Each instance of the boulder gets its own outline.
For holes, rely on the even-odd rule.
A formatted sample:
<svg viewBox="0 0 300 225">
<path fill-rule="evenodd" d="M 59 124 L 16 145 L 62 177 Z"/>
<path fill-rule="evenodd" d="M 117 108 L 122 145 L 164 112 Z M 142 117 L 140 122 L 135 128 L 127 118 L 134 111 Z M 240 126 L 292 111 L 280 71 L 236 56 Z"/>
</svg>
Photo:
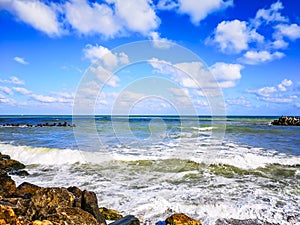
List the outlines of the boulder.
<svg viewBox="0 0 300 225">
<path fill-rule="evenodd" d="M 11 175 L 15 175 L 23 177 L 27 176 L 30 174 L 25 170 L 11 170 L 13 171 L 9 171 L 10 176 Z"/>
<path fill-rule="evenodd" d="M 0 160 L 7 160 L 11 159 L 9 155 L 3 155 L 0 151 Z"/>
<path fill-rule="evenodd" d="M 28 199 L 16 198 L 3 198 L 0 202 L 1 205 L 6 206 L 10 206 L 14 211 L 16 215 L 20 216 L 24 216 L 26 214 L 28 206 L 29 206 L 29 201 Z"/>
<path fill-rule="evenodd" d="M 3 159 L 5 160 L 0 160 L 0 169 L 1 169 L 7 172 L 10 171 L 21 170 L 25 168 L 25 167 L 26 166 L 18 161 L 11 159 Z"/>
<path fill-rule="evenodd" d="M 93 192 L 84 190 L 82 193 L 82 195 L 81 208 L 86 211 L 92 214 L 96 219 L 100 225 L 106 225 L 106 222 L 103 216 L 100 214 L 98 204 L 97 198 L 95 193 Z"/>
<path fill-rule="evenodd" d="M 44 220 L 50 215 L 56 212 L 56 209 L 60 207 L 72 207 L 75 199 L 74 195 L 68 191 L 67 190 L 66 188 L 42 188 L 38 190 L 37 190 L 33 196 L 32 197 L 29 204 L 26 216 L 27 216 L 29 220 Z"/>
<path fill-rule="evenodd" d="M 109 209 L 108 209 L 104 207 L 101 207 L 99 210 L 99 211 L 103 216 L 106 220 L 118 220 L 122 218 L 123 216 L 119 214 L 120 213 L 115 210 Z"/>
<path fill-rule="evenodd" d="M 82 195 L 82 191 L 77 187 L 73 186 L 71 188 L 70 186 L 67 190 L 73 194 L 75 196 L 74 207 L 78 207 L 81 208 Z"/>
<path fill-rule="evenodd" d="M 47 220 L 39 221 L 41 220 L 36 220 L 32 222 L 32 225 L 53 225 L 53 223 L 51 221 Z"/>
<path fill-rule="evenodd" d="M 6 206 L 0 205 L 0 224 L 3 225 L 21 225 L 21 223 L 16 215 L 14 211 L 10 206 Z"/>
<path fill-rule="evenodd" d="M 134 216 L 132 215 L 128 215 L 114 222 L 109 224 L 110 225 L 140 225 L 140 224 L 139 220 Z"/>
<path fill-rule="evenodd" d="M 193 219 L 184 214 L 180 213 L 182 214 L 174 214 L 169 217 L 165 220 L 166 224 L 167 225 L 201 225 L 201 222 Z"/>
<path fill-rule="evenodd" d="M 283 116 L 281 117 L 277 120 L 272 121 L 271 123 L 272 125 L 285 126 L 300 126 L 300 118 L 296 117 L 293 117 Z"/>
<path fill-rule="evenodd" d="M 16 195 L 17 195 L 24 198 L 31 198 L 31 196 L 35 194 L 35 192 L 39 190 L 40 189 L 42 188 L 38 186 L 27 182 L 24 182 L 17 187 Z"/>
<path fill-rule="evenodd" d="M 94 218 L 94 216 L 87 212 L 77 207 L 58 207 L 60 208 L 56 208 L 56 212 L 52 214 L 47 217 L 47 220 L 53 223 L 53 224 L 57 224 L 76 225 L 99 225 L 98 221 Z"/>
<path fill-rule="evenodd" d="M 16 191 L 16 185 L 14 181 L 11 178 L 5 171 L 1 170 L 0 171 L 0 196 L 5 197 L 9 197 L 13 195 Z"/>
</svg>

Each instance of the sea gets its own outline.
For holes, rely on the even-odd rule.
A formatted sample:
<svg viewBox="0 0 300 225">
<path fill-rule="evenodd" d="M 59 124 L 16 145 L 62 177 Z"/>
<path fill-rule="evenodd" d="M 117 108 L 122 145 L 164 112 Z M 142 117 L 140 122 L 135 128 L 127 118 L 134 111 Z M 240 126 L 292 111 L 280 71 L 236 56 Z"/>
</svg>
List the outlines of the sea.
<svg viewBox="0 0 300 225">
<path fill-rule="evenodd" d="M 157 221 L 163 221 L 173 213 L 183 213 L 208 225 L 214 225 L 218 219 L 257 219 L 265 224 L 269 223 L 286 225 L 299 224 L 300 219 L 300 127 L 280 126 L 272 126 L 270 122 L 279 117 L 228 116 L 224 117 L 200 116 L 142 116 L 138 115 L 124 116 L 14 116 L 0 116 L 0 152 L 24 163 L 30 175 L 25 177 L 12 176 L 18 185 L 25 181 L 44 187 L 65 187 L 74 186 L 95 192 L 98 198 L 99 206 L 117 210 L 124 215 L 134 214 L 144 224 L 154 225 Z M 56 126 L 65 122 L 67 126 Z"/>
</svg>

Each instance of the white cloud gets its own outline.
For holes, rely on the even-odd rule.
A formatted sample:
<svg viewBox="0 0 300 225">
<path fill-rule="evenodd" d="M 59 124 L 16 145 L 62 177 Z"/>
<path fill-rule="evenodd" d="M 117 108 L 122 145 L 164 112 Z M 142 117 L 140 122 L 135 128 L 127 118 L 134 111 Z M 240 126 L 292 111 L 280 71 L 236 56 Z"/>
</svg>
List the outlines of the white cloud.
<svg viewBox="0 0 300 225">
<path fill-rule="evenodd" d="M 153 41 L 153 43 L 154 47 L 162 49 L 166 49 L 170 48 L 173 43 L 169 40 L 165 38 L 161 38 L 159 33 L 157 32 L 152 32 L 150 33 L 150 37 Z"/>
<path fill-rule="evenodd" d="M 89 44 L 88 44 L 84 50 L 83 48 L 83 50 L 85 57 L 85 58 L 89 59 L 92 63 L 96 63 L 99 59 L 106 67 L 110 68 L 114 68 L 119 65 L 126 64 L 130 63 L 129 62 L 128 56 L 124 53 L 123 52 L 119 53 L 114 53 L 112 52 L 108 49 L 102 46 L 97 46 L 99 45 L 93 46 Z"/>
<path fill-rule="evenodd" d="M 0 83 L 6 83 L 18 85 L 23 85 L 25 84 L 24 81 L 21 80 L 17 77 L 13 76 L 8 79 L 10 80 L 1 80 L 0 78 Z"/>
<path fill-rule="evenodd" d="M 157 5 L 157 8 L 161 10 L 171 10 L 178 7 L 178 3 L 172 0 L 160 0 Z"/>
<path fill-rule="evenodd" d="M 296 24 L 289 24 L 291 25 L 285 24 L 280 24 L 275 27 L 276 31 L 277 30 L 274 35 L 276 37 L 280 39 L 283 37 L 286 37 L 290 39 L 291 40 L 295 40 L 300 38 L 300 26 Z"/>
<path fill-rule="evenodd" d="M 50 6 L 42 2 L 36 1 L 12 0 L 14 1 L 8 1 L 0 3 L 0 7 L 4 8 L 17 16 L 20 20 L 45 33 L 50 36 L 57 36 L 61 35 L 62 31 L 60 28 L 60 24 L 57 20 L 55 9 Z"/>
<path fill-rule="evenodd" d="M 288 45 L 288 43 L 282 39 L 280 38 L 272 42 L 271 47 L 275 49 L 283 49 L 287 47 Z"/>
<path fill-rule="evenodd" d="M 283 92 L 284 92 L 288 89 L 285 88 L 288 87 L 292 85 L 293 83 L 291 80 L 285 79 L 278 85 L 278 89 Z"/>
<path fill-rule="evenodd" d="M 32 93 L 32 92 L 25 88 L 21 87 L 13 87 L 13 90 L 21 94 L 26 95 L 31 95 Z"/>
<path fill-rule="evenodd" d="M 280 97 L 263 97 L 262 100 L 267 102 L 278 103 L 290 103 L 296 101 L 294 100 L 298 98 L 298 97 L 294 95 L 292 96 L 284 97 L 278 96 Z"/>
<path fill-rule="evenodd" d="M 218 62 L 211 66 L 210 69 L 211 73 L 215 76 L 216 79 L 219 83 L 220 87 L 224 88 L 231 87 L 235 86 L 235 81 L 241 79 L 242 75 L 241 76 L 241 71 L 243 68 L 243 66 L 239 64 L 227 64 L 222 62 Z"/>
<path fill-rule="evenodd" d="M 19 63 L 25 65 L 29 64 L 24 58 L 18 57 L 14 57 L 14 60 Z"/>
<path fill-rule="evenodd" d="M 143 33 L 141 34 L 146 34 L 150 31 L 157 28 L 160 22 L 159 18 L 156 15 L 154 10 L 150 4 L 152 2 L 148 0 L 108 0 L 109 3 L 114 3 L 115 5 L 115 12 L 116 14 L 124 24 L 124 25 L 128 30 Z"/>
<path fill-rule="evenodd" d="M 246 92 L 250 93 L 254 93 L 259 96 L 268 97 L 273 93 L 277 92 L 277 89 L 274 87 L 265 87 L 255 90 L 249 90 Z"/>
<path fill-rule="evenodd" d="M 243 57 L 239 59 L 242 63 L 243 62 L 247 64 L 254 65 L 261 63 L 272 61 L 276 59 L 280 59 L 284 57 L 285 55 L 284 53 L 276 51 L 277 52 L 271 53 L 267 51 L 247 51 L 243 56 Z"/>
<path fill-rule="evenodd" d="M 107 85 L 111 87 L 116 87 L 118 86 L 118 82 L 120 81 L 119 77 L 115 75 L 101 66 L 97 66 L 99 67 L 93 67 L 90 69 L 96 76 L 97 80 L 99 83 L 97 86 L 99 85 L 99 87 L 103 85 Z M 96 90 L 99 91 L 99 88 Z"/>
<path fill-rule="evenodd" d="M 15 101 L 9 98 L 8 98 L 0 93 L 0 103 L 14 105 L 15 103 Z"/>
<path fill-rule="evenodd" d="M 192 23 L 196 24 L 197 25 L 202 20 L 207 17 L 207 15 L 213 12 L 220 10 L 225 9 L 228 7 L 233 5 L 233 0 L 226 0 L 228 1 L 219 0 L 201 1 L 201 3 L 197 0 L 179 0 L 178 3 L 178 7 L 179 7 L 178 11 L 183 14 L 188 14 L 191 18 Z M 164 4 L 164 6 L 175 6 L 170 4 Z"/>
<path fill-rule="evenodd" d="M 271 5 L 269 9 L 261 9 L 257 11 L 255 19 L 252 21 L 255 26 L 257 27 L 261 25 L 261 23 L 265 23 L 267 24 L 271 22 L 287 22 L 288 20 L 289 19 L 281 15 L 280 10 L 282 10 L 284 8 L 281 2 L 279 0 Z"/>
<path fill-rule="evenodd" d="M 244 21 L 234 20 L 232 21 L 222 21 L 222 22 L 218 24 L 217 28 L 215 29 L 214 36 L 212 40 L 212 42 L 217 44 L 222 52 L 231 53 L 239 53 L 244 50 L 248 50 L 248 43 L 251 42 L 263 42 L 264 38 L 264 37 L 259 34 L 254 30 L 249 30 L 251 29 L 247 28 L 247 23 Z"/>
<path fill-rule="evenodd" d="M 13 92 L 10 88 L 2 86 L 0 86 L 0 90 L 5 93 L 9 95 L 12 95 L 13 93 Z"/>
<path fill-rule="evenodd" d="M 237 98 L 231 98 L 226 100 L 226 103 L 229 105 L 239 105 L 248 107 L 252 105 L 251 104 L 244 96 L 241 96 Z"/>
</svg>

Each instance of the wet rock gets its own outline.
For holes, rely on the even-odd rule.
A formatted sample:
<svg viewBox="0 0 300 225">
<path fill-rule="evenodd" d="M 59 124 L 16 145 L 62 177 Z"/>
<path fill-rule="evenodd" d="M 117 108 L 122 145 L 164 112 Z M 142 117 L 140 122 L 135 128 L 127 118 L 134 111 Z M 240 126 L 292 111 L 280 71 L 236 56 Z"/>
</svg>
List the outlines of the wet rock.
<svg viewBox="0 0 300 225">
<path fill-rule="evenodd" d="M 14 211 L 11 207 L 7 206 L 0 205 L 0 224 L 3 225 L 21 225 L 21 223 L 16 215 Z"/>
<path fill-rule="evenodd" d="M 16 191 L 16 185 L 14 181 L 11 178 L 5 171 L 1 170 L 0 171 L 0 196 L 5 197 L 9 197 L 13 195 Z"/>
<path fill-rule="evenodd" d="M 3 155 L 0 151 L 0 160 L 7 160 L 11 159 L 9 155 Z"/>
<path fill-rule="evenodd" d="M 53 214 L 48 216 L 46 219 L 54 224 L 58 224 L 75 225 L 99 225 L 98 221 L 94 218 L 94 216 L 87 212 L 79 208 L 69 207 L 61 207 L 56 209 L 56 213 Z"/>
<path fill-rule="evenodd" d="M 27 176 L 30 174 L 25 170 L 11 170 L 13 171 L 9 171 L 10 176 L 11 175 L 15 175 L 23 177 Z"/>
<path fill-rule="evenodd" d="M 5 160 L 0 160 L 0 169 L 5 170 L 7 172 L 15 170 L 21 170 L 25 168 L 25 165 L 21 163 L 18 161 L 11 159 L 3 159 Z"/>
<path fill-rule="evenodd" d="M 132 215 L 128 215 L 114 222 L 109 224 L 110 225 L 140 225 L 140 224 L 139 220 L 134 216 Z"/>
<path fill-rule="evenodd" d="M 29 205 L 29 201 L 31 200 L 19 198 L 3 198 L 0 202 L 1 205 L 6 206 L 10 206 L 18 216 L 25 216 L 26 213 Z"/>
<path fill-rule="evenodd" d="M 193 219 L 184 214 L 180 213 L 182 214 L 174 214 L 166 219 L 166 225 L 201 225 L 201 222 Z"/>
<path fill-rule="evenodd" d="M 42 188 L 38 190 L 37 190 L 33 196 L 32 197 L 28 207 L 27 216 L 30 220 L 41 220 L 45 219 L 50 215 L 56 212 L 56 209 L 60 207 L 72 207 L 75 199 L 74 195 L 68 191 L 67 190 L 66 188 Z"/>
<path fill-rule="evenodd" d="M 35 194 L 35 192 L 39 190 L 40 189 L 42 188 L 38 186 L 27 182 L 24 182 L 17 187 L 16 195 L 17 195 L 24 198 L 31 198 L 31 196 Z"/>
<path fill-rule="evenodd" d="M 104 207 L 103 207 L 99 209 L 99 211 L 103 216 L 106 220 L 118 220 L 122 218 L 123 216 L 118 213 L 120 212 L 115 211 L 117 210 L 108 209 Z"/>
<path fill-rule="evenodd" d="M 82 193 L 82 195 L 81 208 L 86 211 L 92 214 L 96 219 L 100 225 L 106 225 L 106 222 L 103 216 L 100 214 L 98 204 L 97 198 L 95 193 L 93 192 L 84 190 Z"/>
<path fill-rule="evenodd" d="M 75 197 L 74 203 L 74 207 L 78 207 L 81 208 L 82 195 L 82 191 L 77 187 L 73 186 L 71 188 L 70 186 L 67 190 L 72 193 Z"/>
<path fill-rule="evenodd" d="M 287 116 L 283 116 L 278 119 L 279 120 L 273 120 L 275 121 L 271 122 L 272 125 L 287 126 L 300 126 L 300 118 L 298 117 L 291 117 Z"/>
</svg>

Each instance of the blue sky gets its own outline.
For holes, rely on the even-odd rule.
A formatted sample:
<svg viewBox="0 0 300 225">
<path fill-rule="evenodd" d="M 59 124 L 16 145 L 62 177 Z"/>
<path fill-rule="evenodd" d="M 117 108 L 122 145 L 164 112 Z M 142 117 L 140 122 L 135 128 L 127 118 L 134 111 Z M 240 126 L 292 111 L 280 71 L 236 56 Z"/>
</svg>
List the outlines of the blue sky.
<svg viewBox="0 0 300 225">
<path fill-rule="evenodd" d="M 154 58 L 139 64 L 132 64 L 131 56 L 124 52 L 118 53 L 113 50 L 125 44 L 146 40 L 167 44 L 159 47 L 166 49 L 168 44 L 175 44 L 187 49 L 198 55 L 207 66 L 222 91 L 227 115 L 300 115 L 300 5 L 290 0 L 273 1 L 245 0 L 212 0 L 208 1 L 186 0 L 171 1 L 167 0 L 106 0 L 102 1 L 68 0 L 0 0 L 0 114 L 72 114 L 74 100 L 83 78 L 90 70 L 90 65 L 97 62 L 124 65 L 123 69 L 111 75 L 111 79 L 106 82 L 103 89 L 99 89 L 99 84 L 87 86 L 86 94 L 95 93 L 99 97 L 91 104 L 87 103 L 86 107 L 92 107 L 95 114 L 110 114 L 113 108 L 122 101 L 130 107 L 131 113 L 144 114 L 165 114 L 176 113 L 176 104 L 186 107 L 194 107 L 198 114 L 203 115 L 211 114 L 211 103 L 201 88 L 195 86 L 187 76 L 175 70 L 195 71 L 196 63 L 182 61 L 176 63 L 160 58 Z M 151 82 L 141 78 L 157 77 L 151 93 L 147 89 Z M 202 88 L 209 88 L 207 82 Z"/>
</svg>

